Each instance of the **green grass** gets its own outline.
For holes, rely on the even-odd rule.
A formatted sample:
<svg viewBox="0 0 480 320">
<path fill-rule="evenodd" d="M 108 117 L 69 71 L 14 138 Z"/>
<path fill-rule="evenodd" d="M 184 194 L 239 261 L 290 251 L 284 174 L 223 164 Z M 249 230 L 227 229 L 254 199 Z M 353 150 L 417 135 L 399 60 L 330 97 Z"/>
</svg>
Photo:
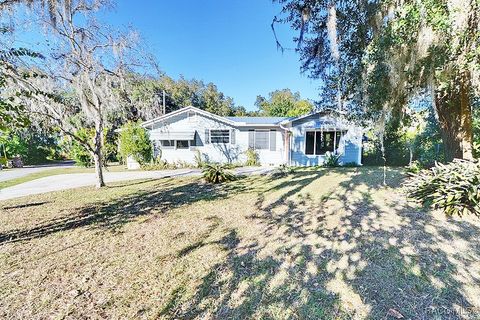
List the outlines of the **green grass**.
<svg viewBox="0 0 480 320">
<path fill-rule="evenodd" d="M 81 173 L 93 173 L 95 168 L 73 167 L 69 167 L 65 168 L 59 167 L 60 168 L 55 168 L 29 174 L 25 176 L 5 181 L 0 181 L 0 189 L 2 189 L 23 183 L 37 179 L 54 175 L 64 174 Z M 115 172 L 122 171 L 126 170 L 123 165 L 114 165 L 106 168 L 106 170 Z M 17 170 L 15 169 L 4 169 L 7 170 Z"/>
<path fill-rule="evenodd" d="M 440 213 L 424 211 L 416 205 L 406 201 L 399 188 L 403 175 L 399 169 L 388 169 L 388 187 L 383 187 L 381 168 L 340 168 L 336 169 L 301 169 L 285 177 L 254 176 L 219 185 L 206 184 L 199 178 L 166 179 L 120 183 L 101 190 L 83 188 L 6 201 L 0 204 L 0 316 L 13 319 L 37 318 L 256 319 L 392 319 L 393 309 L 407 319 L 473 318 L 480 305 L 480 248 L 478 241 L 480 222 L 469 217 L 448 219 Z"/>
</svg>

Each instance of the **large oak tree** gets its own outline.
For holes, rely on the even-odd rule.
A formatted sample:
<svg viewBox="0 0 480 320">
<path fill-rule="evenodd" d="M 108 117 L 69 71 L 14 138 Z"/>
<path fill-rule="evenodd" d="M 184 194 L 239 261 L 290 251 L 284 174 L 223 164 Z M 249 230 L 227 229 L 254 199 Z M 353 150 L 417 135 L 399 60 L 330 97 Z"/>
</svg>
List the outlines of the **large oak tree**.
<svg viewBox="0 0 480 320">
<path fill-rule="evenodd" d="M 283 6 L 282 14 L 273 21 L 288 23 L 300 33 L 296 40 L 303 64 L 303 69 L 310 72 L 311 77 L 322 79 L 324 102 L 348 109 L 363 117 L 382 119 L 386 113 L 401 114 L 402 109 L 416 97 L 427 94 L 431 99 L 440 127 L 448 161 L 454 158 L 472 159 L 472 97 L 478 95 L 479 81 L 480 32 L 479 27 L 479 2 L 475 0 L 378 1 L 358 0 L 354 1 L 338 0 L 278 0 Z"/>
</svg>

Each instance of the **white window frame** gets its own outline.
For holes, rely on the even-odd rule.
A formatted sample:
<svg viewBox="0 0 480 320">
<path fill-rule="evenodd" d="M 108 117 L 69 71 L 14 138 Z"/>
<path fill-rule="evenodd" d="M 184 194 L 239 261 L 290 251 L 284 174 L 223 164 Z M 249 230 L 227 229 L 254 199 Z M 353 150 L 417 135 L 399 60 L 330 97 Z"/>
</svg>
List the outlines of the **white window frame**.
<svg viewBox="0 0 480 320">
<path fill-rule="evenodd" d="M 212 144 L 231 144 L 232 139 L 231 134 L 232 130 L 230 129 L 208 129 L 209 131 L 209 143 Z M 222 142 L 212 142 L 212 131 L 228 131 L 229 142 L 228 143 Z"/>
<path fill-rule="evenodd" d="M 322 134 L 326 132 L 334 132 L 334 137 L 333 142 L 334 144 L 333 153 L 337 153 L 336 139 L 337 133 L 338 131 L 341 135 L 341 131 L 335 130 L 337 129 L 329 130 L 308 129 L 305 131 L 304 138 L 304 142 L 305 140 L 304 147 L 304 154 L 308 156 L 323 156 L 327 153 L 320 154 L 316 154 L 316 136 L 317 138 L 316 132 L 321 132 Z M 309 132 L 314 132 L 314 147 L 313 154 L 308 154 L 306 153 L 307 143 L 307 133 Z"/>
</svg>

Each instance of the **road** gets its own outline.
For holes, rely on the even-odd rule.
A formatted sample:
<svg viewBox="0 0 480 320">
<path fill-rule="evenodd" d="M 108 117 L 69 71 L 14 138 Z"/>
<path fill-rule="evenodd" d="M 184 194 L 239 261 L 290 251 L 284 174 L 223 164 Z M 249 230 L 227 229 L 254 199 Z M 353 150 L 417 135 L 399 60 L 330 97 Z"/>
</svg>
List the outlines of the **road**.
<svg viewBox="0 0 480 320">
<path fill-rule="evenodd" d="M 35 166 L 28 166 L 21 168 L 8 169 L 0 170 L 0 182 L 19 178 L 34 173 L 53 169 L 61 167 L 62 168 L 74 167 L 75 166 L 73 161 L 66 162 Z"/>
<path fill-rule="evenodd" d="M 45 177 L 30 181 L 0 190 L 0 200 L 4 200 L 55 191 L 95 185 L 95 173 L 76 173 L 74 174 L 62 174 Z M 201 176 L 201 170 L 197 169 L 177 169 L 175 170 L 149 171 L 115 172 L 104 172 L 104 179 L 107 184 L 113 182 L 133 180 L 144 179 L 157 179 L 169 177 L 194 176 Z M 246 167 L 234 169 L 237 175 L 244 175 L 265 174 L 273 170 L 273 167 Z"/>
</svg>

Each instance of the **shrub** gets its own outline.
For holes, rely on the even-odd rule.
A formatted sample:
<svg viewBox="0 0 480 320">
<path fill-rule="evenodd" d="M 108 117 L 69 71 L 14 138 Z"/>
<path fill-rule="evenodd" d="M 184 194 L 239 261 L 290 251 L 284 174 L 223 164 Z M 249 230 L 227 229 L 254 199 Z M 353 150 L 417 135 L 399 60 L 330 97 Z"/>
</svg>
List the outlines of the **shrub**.
<svg viewBox="0 0 480 320">
<path fill-rule="evenodd" d="M 69 152 L 71 158 L 75 160 L 76 165 L 87 167 L 91 167 L 94 163 L 93 157 L 91 153 L 85 146 L 73 138 L 71 141 L 71 146 Z M 108 160 L 115 160 L 115 140 L 108 135 L 108 130 L 104 129 L 103 135 L 104 143 L 102 150 L 103 161 L 103 165 L 106 167 Z M 83 140 L 93 145 L 93 142 L 95 134 L 95 129 L 91 128 L 82 128 L 77 131 L 76 135 Z"/>
<path fill-rule="evenodd" d="M 325 155 L 325 159 L 323 165 L 323 166 L 328 167 L 335 167 L 339 166 L 339 162 L 340 156 L 330 152 L 327 152 Z"/>
<path fill-rule="evenodd" d="M 480 215 L 480 164 L 478 161 L 474 162 L 457 159 L 446 165 L 438 163 L 432 168 L 428 170 L 423 170 L 416 174 L 411 174 L 412 176 L 405 184 L 407 193 L 410 197 L 420 201 L 425 205 L 430 206 L 435 209 L 441 209 L 448 215 L 461 215 L 471 213 L 476 215 Z"/>
<path fill-rule="evenodd" d="M 134 122 L 127 122 L 121 129 L 119 137 L 119 151 L 121 158 L 125 161 L 131 155 L 141 166 L 151 161 L 153 154 L 151 140 L 150 142 L 148 131 L 144 128 L 138 123 Z"/>
<path fill-rule="evenodd" d="M 195 159 L 194 158 L 196 168 L 203 168 L 207 163 L 208 165 L 208 160 L 207 160 L 205 155 L 203 154 L 198 150 L 196 150 Z"/>
<path fill-rule="evenodd" d="M 277 177 L 281 177 L 286 176 L 295 172 L 294 167 L 290 166 L 288 166 L 285 164 L 281 164 L 272 174 L 272 176 Z"/>
<path fill-rule="evenodd" d="M 411 173 L 414 174 L 419 173 L 422 169 L 422 165 L 419 160 L 414 160 L 410 165 L 405 168 L 407 169 L 405 169 L 407 173 Z"/>
<path fill-rule="evenodd" d="M 216 184 L 228 181 L 232 181 L 236 178 L 234 174 L 230 171 L 227 169 L 230 168 L 226 165 L 220 164 L 207 164 L 203 169 L 202 173 L 204 178 L 207 182 Z"/>
<path fill-rule="evenodd" d="M 166 161 L 167 160 L 162 160 L 159 158 L 158 158 L 152 163 L 143 164 L 142 167 L 141 165 L 142 170 L 151 171 L 159 170 L 176 169 L 176 168 L 175 164 L 171 164 Z"/>
<path fill-rule="evenodd" d="M 248 166 L 258 166 L 260 165 L 258 153 L 253 149 L 251 148 L 249 148 L 245 153 L 247 157 L 247 159 L 245 165 Z"/>
</svg>

